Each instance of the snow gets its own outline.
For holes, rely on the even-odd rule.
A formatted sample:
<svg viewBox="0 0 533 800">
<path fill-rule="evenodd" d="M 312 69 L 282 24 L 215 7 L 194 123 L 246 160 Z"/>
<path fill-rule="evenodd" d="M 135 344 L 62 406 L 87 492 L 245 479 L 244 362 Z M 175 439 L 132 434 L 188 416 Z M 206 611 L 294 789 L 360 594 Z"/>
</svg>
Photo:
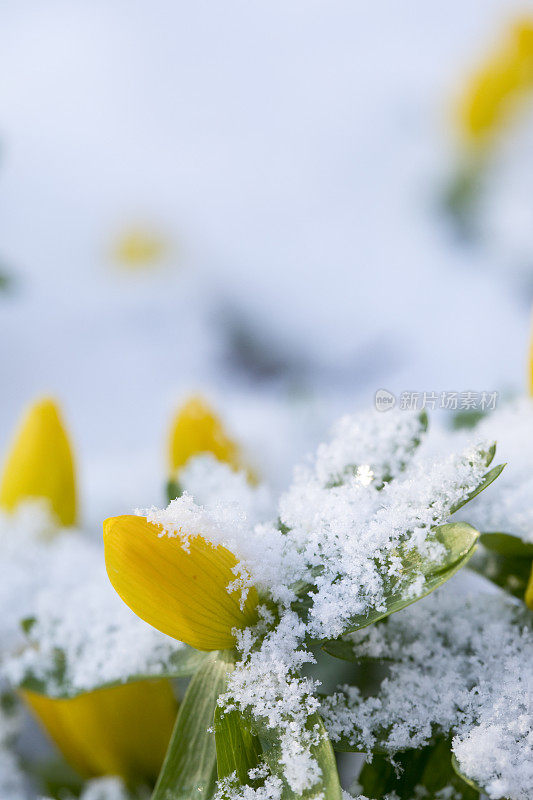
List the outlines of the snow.
<svg viewBox="0 0 533 800">
<path fill-rule="evenodd" d="M 497 411 L 490 415 L 476 427 L 475 436 L 490 437 L 498 442 L 498 459 L 508 463 L 501 475 L 487 493 L 469 508 L 469 520 L 483 532 L 503 532 L 515 535 L 527 542 L 533 542 L 533 455 L 526 443 L 532 440 L 533 432 L 533 402 L 528 397 L 502 405 Z"/>
<path fill-rule="evenodd" d="M 323 702 L 322 713 L 332 740 L 345 736 L 364 752 L 370 752 L 377 742 L 390 753 L 427 744 L 435 733 L 453 734 L 453 751 L 463 772 L 484 787 L 490 797 L 523 800 L 531 796 L 533 785 L 532 753 L 533 697 L 530 666 L 533 655 L 533 633 L 523 608 L 502 594 L 478 594 L 466 599 L 458 587 L 464 576 L 458 576 L 429 597 L 390 617 L 386 624 L 372 626 L 349 636 L 359 657 L 392 659 L 388 675 L 382 682 L 377 694 L 363 698 L 356 687 L 346 686 Z"/>
<path fill-rule="evenodd" d="M 38 504 L 29 503 L 14 516 L 0 515 L 2 530 L 0 541 L 3 574 L 0 597 L 3 651 L 0 655 L 0 673 L 16 685 L 31 677 L 45 682 L 49 695 L 75 694 L 106 683 L 121 682 L 136 674 L 159 674 L 164 671 L 170 656 L 180 647 L 179 643 L 152 628 L 137 617 L 124 605 L 111 586 L 106 574 L 102 548 L 78 531 L 67 530 L 50 538 L 49 521 Z M 64 655 L 64 673 L 57 675 L 57 650 Z M 26 618 L 33 620 L 27 637 L 22 634 L 21 621 Z M 43 528 L 48 534 L 48 539 L 41 536 Z"/>
</svg>

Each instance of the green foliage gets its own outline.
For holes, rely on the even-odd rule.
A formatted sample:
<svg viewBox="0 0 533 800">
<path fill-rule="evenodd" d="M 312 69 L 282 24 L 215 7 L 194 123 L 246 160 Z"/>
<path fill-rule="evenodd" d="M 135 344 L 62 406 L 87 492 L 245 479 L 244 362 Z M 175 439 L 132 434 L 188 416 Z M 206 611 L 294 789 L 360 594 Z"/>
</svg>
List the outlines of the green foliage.
<svg viewBox="0 0 533 800">
<path fill-rule="evenodd" d="M 479 800 L 479 791 L 470 786 L 457 774 L 452 765 L 449 741 L 440 737 L 433 743 L 419 750 L 410 750 L 395 756 L 393 765 L 387 756 L 375 755 L 372 761 L 365 764 L 358 778 L 362 793 L 373 800 L 380 800 L 388 794 L 395 792 L 398 800 L 412 800 L 418 790 L 420 797 L 434 798 L 439 791 L 448 789 L 453 800 Z"/>
<path fill-rule="evenodd" d="M 473 409 L 471 410 L 459 410 L 453 415 L 452 422 L 452 429 L 457 430 L 462 430 L 466 429 L 469 430 L 475 428 L 480 421 L 487 415 L 487 412 Z"/>
<path fill-rule="evenodd" d="M 523 600 L 528 583 L 531 569 L 531 562 L 521 558 L 511 558 L 489 552 L 485 552 L 475 556 L 471 563 L 471 568 L 516 598 Z"/>
<path fill-rule="evenodd" d="M 244 785 L 248 784 L 256 787 L 258 782 L 249 780 L 249 770 L 257 767 L 261 761 L 262 749 L 259 737 L 254 734 L 249 720 L 236 709 L 228 712 L 217 706 L 215 713 L 215 734 L 218 777 L 223 778 L 236 772 L 239 782 Z"/>
<path fill-rule="evenodd" d="M 497 532 L 499 533 L 483 533 L 480 537 L 480 543 L 489 550 L 505 557 L 529 559 L 529 561 L 533 560 L 533 543 L 524 542 L 521 538 L 510 534 Z"/>
<path fill-rule="evenodd" d="M 166 486 L 166 495 L 167 503 L 169 503 L 173 500 L 181 496 L 183 492 L 183 490 L 177 480 L 172 478 L 167 481 Z"/>
<path fill-rule="evenodd" d="M 191 680 L 180 708 L 162 769 L 152 796 L 152 800 L 189 800 L 193 797 L 202 798 L 211 798 L 217 776 L 217 763 L 215 737 L 212 728 L 219 694 L 225 690 L 228 675 L 234 668 L 233 654 L 223 651 L 218 651 L 208 655 L 203 663 Z"/>
<path fill-rule="evenodd" d="M 533 544 L 527 543 L 518 537 L 507 533 L 495 532 L 493 533 L 483 533 L 480 537 L 480 542 L 483 547 L 481 552 L 477 554 L 471 565 L 473 569 L 516 598 L 523 599 L 528 583 L 533 561 Z"/>
</svg>

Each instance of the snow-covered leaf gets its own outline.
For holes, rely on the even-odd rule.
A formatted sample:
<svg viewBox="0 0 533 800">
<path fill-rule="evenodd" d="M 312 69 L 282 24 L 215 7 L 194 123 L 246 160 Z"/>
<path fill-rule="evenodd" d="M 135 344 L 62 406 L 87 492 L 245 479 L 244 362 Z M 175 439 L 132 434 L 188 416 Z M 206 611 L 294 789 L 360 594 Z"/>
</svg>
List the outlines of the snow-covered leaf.
<svg viewBox="0 0 533 800">
<path fill-rule="evenodd" d="M 435 528 L 433 533 L 436 541 L 440 542 L 445 548 L 445 556 L 438 562 L 425 560 L 416 549 L 404 550 L 401 556 L 403 567 L 403 574 L 400 579 L 390 582 L 385 591 L 385 609 L 371 609 L 368 614 L 351 617 L 344 632 L 346 634 L 365 627 L 394 613 L 426 596 L 452 577 L 455 573 L 465 565 L 474 553 L 477 539 L 479 535 L 478 531 L 466 523 L 450 523 Z M 424 578 L 419 590 L 411 593 L 405 589 L 405 578 L 411 571 L 414 576 L 422 574 Z M 323 648 L 330 652 L 327 644 Z"/>
<path fill-rule="evenodd" d="M 491 484 L 494 482 L 501 473 L 506 465 L 503 463 L 492 468 L 483 478 L 479 485 L 462 500 L 454 505 L 450 510 L 450 514 L 456 513 L 461 508 L 468 503 L 483 491 Z M 489 464 L 492 459 L 494 454 L 492 447 L 489 454 L 491 454 Z"/>
<path fill-rule="evenodd" d="M 68 677 L 64 652 L 60 648 L 56 650 L 53 666 L 46 674 L 38 676 L 30 671 L 19 684 L 20 688 L 25 689 L 56 698 L 70 698 L 88 691 L 110 687 L 127 683 L 157 678 L 183 678 L 194 674 L 207 658 L 207 654 L 181 644 L 178 649 L 171 652 L 163 663 L 157 662 L 152 665 L 152 669 L 122 675 L 120 679 L 102 682 L 92 682 L 86 688 L 72 685 Z"/>
<path fill-rule="evenodd" d="M 307 731 L 312 731 L 317 743 L 311 746 L 311 755 L 319 770 L 318 780 L 309 788 L 297 793 L 284 783 L 282 795 L 282 800 L 311 800 L 318 797 L 328 800 L 342 800 L 342 792 L 334 752 L 320 715 L 316 713 L 308 717 L 306 725 Z M 281 737 L 277 736 L 275 732 L 265 730 L 259 733 L 263 747 L 265 760 L 269 767 L 273 776 L 283 778 L 283 767 L 284 755 L 281 745 Z"/>
</svg>

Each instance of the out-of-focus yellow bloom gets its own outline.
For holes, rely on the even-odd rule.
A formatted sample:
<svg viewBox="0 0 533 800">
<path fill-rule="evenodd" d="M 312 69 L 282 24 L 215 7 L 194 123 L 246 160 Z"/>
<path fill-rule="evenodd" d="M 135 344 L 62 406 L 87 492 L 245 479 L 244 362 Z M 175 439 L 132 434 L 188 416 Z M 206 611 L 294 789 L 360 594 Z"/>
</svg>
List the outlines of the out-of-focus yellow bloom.
<svg viewBox="0 0 533 800">
<path fill-rule="evenodd" d="M 220 419 L 204 399 L 199 396 L 193 396 L 185 402 L 178 412 L 171 426 L 169 456 L 171 472 L 176 475 L 187 463 L 190 458 L 199 454 L 208 453 L 214 455 L 216 459 L 229 465 L 236 470 L 242 467 L 241 457 L 238 445 L 228 435 Z"/>
<path fill-rule="evenodd" d="M 69 764 L 84 778 L 117 775 L 132 783 L 153 782 L 157 777 L 165 755 L 177 712 L 177 705 L 169 680 L 160 679 L 139 681 L 81 694 L 69 699 L 59 699 L 24 690 L 22 695 Z"/>
<path fill-rule="evenodd" d="M 228 593 L 227 587 L 236 577 L 233 570 L 237 562 L 233 554 L 222 546 L 214 547 L 200 536 L 190 539 L 186 548 L 180 538 L 163 534 L 160 526 L 149 523 L 145 517 L 126 515 L 107 519 L 104 523 L 104 536 L 106 567 L 111 583 L 124 602 L 140 617 L 159 630 L 200 650 L 228 649 L 234 646 L 235 638 L 232 629 L 244 627 L 255 622 L 258 599 L 256 589 L 250 588 L 242 610 L 240 606 L 241 592 Z"/>
<path fill-rule="evenodd" d="M 249 484 L 257 484 L 257 476 L 253 469 L 245 463 L 239 445 L 228 435 L 220 418 L 205 400 L 200 396 L 191 396 L 182 406 L 176 415 L 172 424 L 169 440 L 169 460 L 172 478 L 179 480 L 179 474 L 191 457 L 206 453 L 212 454 L 218 461 L 228 464 L 235 471 L 241 470 L 245 471 Z"/>
<path fill-rule="evenodd" d="M 518 19 L 506 32 L 504 38 L 472 77 L 466 88 L 458 109 L 459 126 L 465 138 L 476 146 L 488 143 L 493 137 L 507 122 L 526 93 L 533 89 L 533 19 Z"/>
<path fill-rule="evenodd" d="M 76 490 L 73 457 L 69 439 L 61 419 L 59 411 L 53 400 L 46 398 L 37 402 L 30 408 L 23 421 L 7 458 L 0 486 L 0 507 L 11 512 L 22 502 L 31 498 L 42 498 L 49 502 L 52 510 L 61 524 L 65 526 L 73 525 L 76 520 Z"/>
<path fill-rule="evenodd" d="M 125 232 L 115 246 L 113 254 L 115 260 L 125 268 L 133 270 L 138 270 L 153 266 L 162 259 L 167 250 L 167 244 L 161 236 L 146 229 L 138 227 Z"/>
</svg>

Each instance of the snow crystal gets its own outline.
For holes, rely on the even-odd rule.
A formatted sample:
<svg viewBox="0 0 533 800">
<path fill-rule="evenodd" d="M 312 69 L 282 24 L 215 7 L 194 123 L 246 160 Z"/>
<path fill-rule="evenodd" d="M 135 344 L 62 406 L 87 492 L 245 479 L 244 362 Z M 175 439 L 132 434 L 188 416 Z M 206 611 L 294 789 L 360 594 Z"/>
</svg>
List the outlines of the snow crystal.
<svg viewBox="0 0 533 800">
<path fill-rule="evenodd" d="M 269 489 L 264 483 L 254 486 L 250 485 L 246 473 L 242 471 L 235 471 L 227 464 L 219 461 L 210 454 L 203 454 L 189 459 L 186 465 L 180 472 L 180 486 L 189 494 L 194 497 L 197 503 L 211 509 L 226 505 L 232 506 L 239 509 L 240 513 L 244 515 L 249 524 L 253 524 L 261 522 L 272 517 L 275 512 L 275 502 Z"/>
<path fill-rule="evenodd" d="M 368 752 L 378 743 L 391 753 L 427 744 L 435 733 L 454 734 L 453 749 L 463 773 L 486 788 L 490 797 L 525 800 L 533 794 L 533 679 L 530 672 L 533 659 L 533 633 L 525 624 L 524 609 L 500 594 L 479 595 L 466 600 L 457 594 L 455 579 L 430 597 L 390 617 L 386 623 L 365 629 L 350 636 L 358 657 L 385 658 L 393 661 L 377 695 L 363 698 L 356 687 L 346 686 L 323 702 L 322 714 L 333 742 L 345 736 L 354 746 Z"/>
</svg>

